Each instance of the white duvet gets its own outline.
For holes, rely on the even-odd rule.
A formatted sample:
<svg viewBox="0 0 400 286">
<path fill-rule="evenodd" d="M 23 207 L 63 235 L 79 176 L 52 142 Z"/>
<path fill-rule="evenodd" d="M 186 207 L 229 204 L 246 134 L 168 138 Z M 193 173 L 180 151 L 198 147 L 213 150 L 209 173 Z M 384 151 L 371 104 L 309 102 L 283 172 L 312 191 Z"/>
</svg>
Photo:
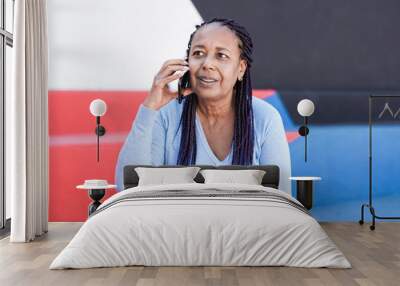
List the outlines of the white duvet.
<svg viewBox="0 0 400 286">
<path fill-rule="evenodd" d="M 350 268 L 350 263 L 323 230 L 315 219 L 292 205 L 272 200 L 265 200 L 261 198 L 211 197 L 186 197 L 139 199 L 116 202 L 122 197 L 134 192 L 181 190 L 206 191 L 210 189 L 221 191 L 260 190 L 298 202 L 286 193 L 278 190 L 261 186 L 232 184 L 198 184 L 194 183 L 159 186 L 145 186 L 132 188 L 116 194 L 105 201 L 97 210 L 103 209 L 86 221 L 72 240 L 50 265 L 50 269 L 103 267 L 135 265 L 156 266 L 279 266 Z"/>
</svg>

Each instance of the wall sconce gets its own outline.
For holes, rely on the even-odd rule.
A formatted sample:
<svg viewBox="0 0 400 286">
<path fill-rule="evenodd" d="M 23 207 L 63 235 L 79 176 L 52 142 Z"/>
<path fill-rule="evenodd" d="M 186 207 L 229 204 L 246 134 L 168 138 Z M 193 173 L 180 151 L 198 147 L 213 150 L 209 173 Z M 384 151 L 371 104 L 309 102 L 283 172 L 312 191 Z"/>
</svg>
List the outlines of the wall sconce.
<svg viewBox="0 0 400 286">
<path fill-rule="evenodd" d="M 305 137 L 305 162 L 307 162 L 307 135 L 309 134 L 308 121 L 308 117 L 310 117 L 314 112 L 315 108 L 314 104 L 311 100 L 307 99 L 304 99 L 299 102 L 297 106 L 297 110 L 300 115 L 304 117 L 304 125 L 303 125 L 299 128 L 298 132 L 300 135 Z"/>
<path fill-rule="evenodd" d="M 95 133 L 97 136 L 97 162 L 99 162 L 99 137 L 104 135 L 106 132 L 105 128 L 101 125 L 100 124 L 100 117 L 104 115 L 106 113 L 107 107 L 106 103 L 103 100 L 99 99 L 94 99 L 90 104 L 90 108 L 89 108 L 92 115 L 96 117 L 96 126 Z"/>
</svg>

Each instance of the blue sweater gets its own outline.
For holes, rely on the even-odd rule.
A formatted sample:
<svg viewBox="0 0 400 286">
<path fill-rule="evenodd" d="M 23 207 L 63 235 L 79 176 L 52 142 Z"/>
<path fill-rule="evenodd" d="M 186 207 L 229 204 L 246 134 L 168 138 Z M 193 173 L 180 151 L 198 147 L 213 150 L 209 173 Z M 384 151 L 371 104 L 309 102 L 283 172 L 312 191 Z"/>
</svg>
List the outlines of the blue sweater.
<svg viewBox="0 0 400 286">
<path fill-rule="evenodd" d="M 183 104 L 179 104 L 177 100 L 173 100 L 158 110 L 153 110 L 143 105 L 140 106 L 130 132 L 121 150 L 117 161 L 115 178 L 118 191 L 123 191 L 123 167 L 126 165 L 136 165 L 140 164 L 153 165 L 176 165 L 180 145 L 181 131 L 177 132 L 182 111 Z M 268 103 L 258 98 L 253 97 L 253 105 L 255 136 L 253 158 L 253 165 L 261 165 L 274 164 L 280 166 L 280 180 L 279 189 L 291 194 L 291 185 L 289 179 L 291 172 L 291 166 L 289 149 L 281 117 L 277 110 Z M 205 134 L 198 116 L 196 116 L 196 140 L 197 144 L 196 165 L 232 165 L 232 149 L 226 158 L 222 161 L 217 158 L 208 144 Z"/>
</svg>

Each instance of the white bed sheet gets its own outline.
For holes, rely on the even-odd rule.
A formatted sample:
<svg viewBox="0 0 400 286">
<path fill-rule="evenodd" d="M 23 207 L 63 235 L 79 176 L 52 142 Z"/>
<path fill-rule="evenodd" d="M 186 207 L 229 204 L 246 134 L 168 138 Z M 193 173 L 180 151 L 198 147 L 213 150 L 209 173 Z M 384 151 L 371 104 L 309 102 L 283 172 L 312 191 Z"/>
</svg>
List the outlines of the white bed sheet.
<svg viewBox="0 0 400 286">
<path fill-rule="evenodd" d="M 136 265 L 155 266 L 278 266 L 351 268 L 350 264 L 343 254 L 331 240 L 313 217 L 289 205 L 261 199 L 231 198 L 186 198 L 132 200 L 120 202 L 105 209 L 87 220 L 72 240 L 50 265 L 50 269 L 106 267 Z M 232 184 L 198 184 L 194 183 L 159 186 L 145 186 L 132 188 L 116 194 L 105 201 L 99 209 L 104 208 L 115 200 L 132 192 L 175 190 L 204 190 L 208 188 L 222 190 L 261 190 L 281 195 L 297 202 L 293 197 L 281 191 L 261 186 Z"/>
</svg>

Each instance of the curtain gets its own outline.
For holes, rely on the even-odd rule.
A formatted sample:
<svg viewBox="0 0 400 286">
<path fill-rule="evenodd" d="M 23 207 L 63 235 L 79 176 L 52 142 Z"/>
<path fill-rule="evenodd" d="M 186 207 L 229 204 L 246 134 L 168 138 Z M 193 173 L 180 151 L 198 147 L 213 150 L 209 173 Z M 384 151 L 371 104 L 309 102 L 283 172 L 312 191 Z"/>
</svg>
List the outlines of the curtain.
<svg viewBox="0 0 400 286">
<path fill-rule="evenodd" d="M 14 67 L 12 75 L 12 93 L 8 99 L 6 114 L 6 187 L 10 187 L 11 195 L 11 229 L 10 242 L 28 242 L 48 231 L 48 110 L 48 55 L 47 32 L 47 0 L 16 0 L 15 5 L 13 58 L 14 62 Z"/>
</svg>

